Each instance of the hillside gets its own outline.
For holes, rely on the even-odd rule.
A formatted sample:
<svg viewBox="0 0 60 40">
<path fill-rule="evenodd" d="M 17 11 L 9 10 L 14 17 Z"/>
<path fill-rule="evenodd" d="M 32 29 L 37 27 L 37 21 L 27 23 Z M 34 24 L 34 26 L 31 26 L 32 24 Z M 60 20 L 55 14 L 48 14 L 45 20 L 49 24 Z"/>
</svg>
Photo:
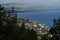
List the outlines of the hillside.
<svg viewBox="0 0 60 40">
<path fill-rule="evenodd" d="M 24 21 L 25 25 L 25 28 L 28 29 L 34 29 L 38 35 L 38 39 L 41 39 L 42 36 L 48 33 L 49 29 L 48 26 L 45 25 L 37 22 L 35 21 L 30 20 L 21 18 L 20 17 L 17 21 L 19 26 L 21 26 L 21 25 Z"/>
</svg>

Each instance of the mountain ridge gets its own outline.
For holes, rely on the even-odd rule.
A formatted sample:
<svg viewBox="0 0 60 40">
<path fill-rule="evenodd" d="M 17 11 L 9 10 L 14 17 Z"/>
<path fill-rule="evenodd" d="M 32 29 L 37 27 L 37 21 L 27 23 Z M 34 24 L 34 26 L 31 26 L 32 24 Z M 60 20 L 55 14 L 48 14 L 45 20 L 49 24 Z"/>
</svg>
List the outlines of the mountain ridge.
<svg viewBox="0 0 60 40">
<path fill-rule="evenodd" d="M 31 11 L 36 10 L 34 11 L 41 10 L 60 10 L 59 8 L 56 8 L 52 7 L 54 8 L 46 6 L 41 6 L 31 5 L 23 3 L 6 3 L 4 4 L 0 4 L 1 5 L 7 8 L 10 7 L 14 6 L 15 7 L 19 10 L 22 11 L 26 11 L 30 10 Z"/>
</svg>

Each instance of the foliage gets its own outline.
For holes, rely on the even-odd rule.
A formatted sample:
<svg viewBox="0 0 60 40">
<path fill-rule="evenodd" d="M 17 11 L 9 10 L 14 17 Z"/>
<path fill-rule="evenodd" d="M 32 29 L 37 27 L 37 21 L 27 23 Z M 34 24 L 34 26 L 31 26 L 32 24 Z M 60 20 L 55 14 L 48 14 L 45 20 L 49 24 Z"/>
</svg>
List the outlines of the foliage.
<svg viewBox="0 0 60 40">
<path fill-rule="evenodd" d="M 41 40 L 48 40 L 48 34 L 44 34 L 46 35 L 42 36 Z"/>
<path fill-rule="evenodd" d="M 27 30 L 27 29 L 25 29 L 24 21 L 22 24 L 20 28 L 17 24 L 17 16 L 16 16 L 17 14 L 14 14 L 14 12 L 11 13 L 11 12 L 10 13 L 6 13 L 6 10 L 4 9 L 5 8 L 0 5 L 0 40 L 37 40 L 37 35 L 36 32 L 34 30 L 30 30 L 29 29 Z M 14 7 L 12 7 L 13 9 Z M 13 14 L 13 15 L 12 15 Z M 15 15 L 15 16 L 14 16 Z"/>
<path fill-rule="evenodd" d="M 51 40 L 51 36 L 48 32 L 47 34 L 44 34 L 41 38 L 41 40 Z"/>
<path fill-rule="evenodd" d="M 58 19 L 54 19 L 53 24 L 53 26 L 50 30 L 50 32 L 53 36 L 51 40 L 60 40 L 60 18 Z"/>
</svg>

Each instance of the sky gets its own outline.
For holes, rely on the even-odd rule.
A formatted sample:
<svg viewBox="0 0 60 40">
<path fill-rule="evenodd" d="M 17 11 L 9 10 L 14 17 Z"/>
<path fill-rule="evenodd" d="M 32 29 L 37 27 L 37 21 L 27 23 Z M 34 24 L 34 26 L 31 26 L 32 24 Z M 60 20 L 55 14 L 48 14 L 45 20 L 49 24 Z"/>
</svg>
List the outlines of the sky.
<svg viewBox="0 0 60 40">
<path fill-rule="evenodd" d="M 56 6 L 60 7 L 60 0 L 0 0 L 0 3 L 25 3 L 34 5 L 38 5 L 49 6 Z"/>
</svg>

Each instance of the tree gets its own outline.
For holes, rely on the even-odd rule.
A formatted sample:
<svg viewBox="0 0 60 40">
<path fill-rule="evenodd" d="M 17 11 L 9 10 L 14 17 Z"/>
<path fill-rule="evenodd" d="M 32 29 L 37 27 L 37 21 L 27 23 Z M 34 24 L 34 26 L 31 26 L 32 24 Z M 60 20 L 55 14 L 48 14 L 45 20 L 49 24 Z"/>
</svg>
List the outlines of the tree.
<svg viewBox="0 0 60 40">
<path fill-rule="evenodd" d="M 41 39 L 42 40 L 48 40 L 48 34 L 46 34 L 42 36 Z"/>
<path fill-rule="evenodd" d="M 5 8 L 0 5 L 0 40 L 29 40 L 27 39 L 32 40 L 37 40 L 37 36 L 36 32 L 32 29 L 33 30 L 29 30 L 25 29 L 25 23 L 23 22 L 20 28 L 18 24 L 17 26 L 17 12 L 16 14 L 14 10 L 12 10 L 12 12 L 7 13 L 5 9 Z M 12 7 L 13 9 L 15 8 L 13 7 Z M 11 10 L 10 9 L 10 11 L 11 11 Z"/>
<path fill-rule="evenodd" d="M 37 40 L 37 34 L 33 29 L 29 30 L 31 29 L 26 29 L 24 24 L 26 23 L 23 22 L 20 28 L 20 38 L 21 36 L 20 40 Z"/>
<path fill-rule="evenodd" d="M 31 39 L 33 40 L 37 40 L 37 33 L 32 29 L 31 28 L 31 32 L 30 36 L 31 34 Z"/>
<path fill-rule="evenodd" d="M 6 15 L 4 11 L 4 6 L 3 8 L 0 4 L 0 39 L 3 39 L 5 35 L 4 32 L 5 34 L 5 25 L 4 27 L 5 24 L 5 19 L 6 21 L 5 16 Z"/>
<path fill-rule="evenodd" d="M 25 25 L 24 21 L 19 29 L 20 33 L 20 40 L 24 40 L 25 35 L 26 35 Z"/>
<path fill-rule="evenodd" d="M 13 13 L 6 13 L 6 10 L 4 9 L 5 8 L 0 5 L 0 40 L 11 40 L 9 39 L 14 40 L 16 36 L 16 31 L 15 33 L 17 26 L 17 24 L 15 20 L 17 19 L 15 18 L 16 16 L 11 17 L 11 14 Z"/>
<path fill-rule="evenodd" d="M 31 30 L 27 29 L 27 30 L 24 40 L 37 40 L 37 34 L 32 28 Z"/>
<path fill-rule="evenodd" d="M 60 40 L 60 18 L 56 20 L 55 18 L 53 22 L 53 27 L 51 27 L 50 32 L 53 36 L 52 39 L 53 40 Z"/>
</svg>

